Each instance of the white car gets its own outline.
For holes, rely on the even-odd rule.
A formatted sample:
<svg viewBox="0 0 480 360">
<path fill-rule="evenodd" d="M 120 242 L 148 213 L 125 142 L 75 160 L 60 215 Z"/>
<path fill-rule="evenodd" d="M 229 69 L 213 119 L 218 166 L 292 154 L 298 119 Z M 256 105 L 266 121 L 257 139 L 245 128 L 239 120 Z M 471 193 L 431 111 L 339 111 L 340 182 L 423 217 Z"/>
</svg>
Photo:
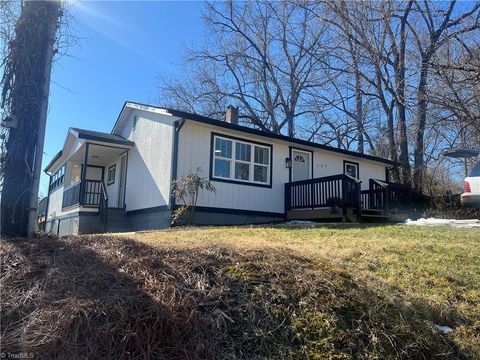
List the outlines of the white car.
<svg viewBox="0 0 480 360">
<path fill-rule="evenodd" d="M 464 192 L 461 196 L 461 202 L 462 206 L 468 207 L 472 207 L 480 210 L 480 162 L 478 162 L 473 168 L 470 173 L 469 176 L 465 178 L 464 187 Z"/>
</svg>

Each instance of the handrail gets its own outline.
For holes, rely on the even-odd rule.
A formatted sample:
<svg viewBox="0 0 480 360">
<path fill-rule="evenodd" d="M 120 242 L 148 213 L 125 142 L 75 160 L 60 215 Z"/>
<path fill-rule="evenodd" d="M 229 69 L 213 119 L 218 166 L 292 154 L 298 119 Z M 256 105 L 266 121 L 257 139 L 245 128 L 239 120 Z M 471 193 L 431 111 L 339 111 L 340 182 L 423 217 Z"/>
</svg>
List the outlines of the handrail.
<svg viewBox="0 0 480 360">
<path fill-rule="evenodd" d="M 101 181 L 101 188 L 103 196 L 104 196 L 104 200 L 108 200 L 108 195 L 105 185 L 103 181 Z"/>
<path fill-rule="evenodd" d="M 359 179 L 347 174 L 342 174 L 351 180 L 355 181 L 357 184 L 361 184 L 363 182 L 359 180 Z"/>
<path fill-rule="evenodd" d="M 64 186 L 64 191 L 66 191 L 71 188 L 79 184 L 80 182 L 81 184 L 81 180 L 79 180 L 67 186 Z"/>
<path fill-rule="evenodd" d="M 101 181 L 100 186 L 100 195 L 101 197 L 99 203 L 99 215 L 102 217 L 103 221 L 104 232 L 108 231 L 107 230 L 108 218 L 108 194 L 105 185 L 103 181 Z"/>
<path fill-rule="evenodd" d="M 381 180 L 375 179 L 370 179 L 371 182 L 375 183 L 384 188 L 387 188 L 391 183 L 386 182 Z"/>
<path fill-rule="evenodd" d="M 310 184 L 312 181 L 322 181 L 337 180 L 345 178 L 345 177 L 349 175 L 341 174 L 337 174 L 339 175 L 332 175 L 324 177 L 310 179 L 295 181 L 293 181 L 286 184 L 294 185 Z"/>
<path fill-rule="evenodd" d="M 285 212 L 289 211 L 293 209 L 310 209 L 326 207 L 330 207 L 334 205 L 342 207 L 345 215 L 347 206 L 356 208 L 359 214 L 361 210 L 360 203 L 360 193 L 361 181 L 345 174 L 338 174 L 324 177 L 291 182 L 285 184 Z"/>
</svg>

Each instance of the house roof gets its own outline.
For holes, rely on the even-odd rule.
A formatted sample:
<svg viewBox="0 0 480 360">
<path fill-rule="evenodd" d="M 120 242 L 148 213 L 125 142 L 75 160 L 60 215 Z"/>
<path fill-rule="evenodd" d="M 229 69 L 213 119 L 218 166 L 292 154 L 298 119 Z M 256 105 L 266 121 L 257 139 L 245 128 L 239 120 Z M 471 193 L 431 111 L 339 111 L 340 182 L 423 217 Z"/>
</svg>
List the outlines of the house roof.
<svg viewBox="0 0 480 360">
<path fill-rule="evenodd" d="M 77 133 L 78 138 L 82 139 L 102 141 L 112 143 L 124 145 L 133 146 L 134 143 L 118 135 L 110 133 L 107 133 L 89 130 L 77 128 L 71 128 L 69 129 Z"/>
<path fill-rule="evenodd" d="M 292 143 L 321 149 L 333 152 L 383 163 L 394 166 L 399 166 L 398 162 L 391 160 L 382 158 L 375 156 L 337 148 L 305 140 L 295 138 L 283 135 L 234 124 L 206 117 L 201 115 L 178 110 L 130 101 L 126 101 L 113 128 L 115 129 L 124 109 L 131 104 L 143 107 L 149 107 L 165 111 L 173 116 L 185 119 L 215 126 L 252 134 L 268 138 L 271 138 L 281 140 Z"/>
<path fill-rule="evenodd" d="M 118 135 L 114 134 L 95 131 L 85 129 L 75 128 L 70 127 L 67 133 L 67 138 L 63 146 L 63 149 L 58 152 L 47 165 L 44 169 L 44 172 L 47 172 L 63 154 L 63 151 L 66 145 L 67 141 L 69 135 L 73 135 L 80 139 L 91 140 L 105 142 L 120 145 L 130 146 L 134 146 L 134 143 Z"/>
</svg>

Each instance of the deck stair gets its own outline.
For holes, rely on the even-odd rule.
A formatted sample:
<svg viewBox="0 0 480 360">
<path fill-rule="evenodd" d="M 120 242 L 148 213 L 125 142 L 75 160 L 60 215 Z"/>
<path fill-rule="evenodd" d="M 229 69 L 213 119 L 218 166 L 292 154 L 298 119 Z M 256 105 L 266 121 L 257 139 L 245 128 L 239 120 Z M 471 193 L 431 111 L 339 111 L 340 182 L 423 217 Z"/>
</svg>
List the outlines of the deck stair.
<svg viewBox="0 0 480 360">
<path fill-rule="evenodd" d="M 361 221 L 368 222 L 382 222 L 389 221 L 389 216 L 384 214 L 382 210 L 376 209 L 362 209 L 361 212 Z"/>
</svg>

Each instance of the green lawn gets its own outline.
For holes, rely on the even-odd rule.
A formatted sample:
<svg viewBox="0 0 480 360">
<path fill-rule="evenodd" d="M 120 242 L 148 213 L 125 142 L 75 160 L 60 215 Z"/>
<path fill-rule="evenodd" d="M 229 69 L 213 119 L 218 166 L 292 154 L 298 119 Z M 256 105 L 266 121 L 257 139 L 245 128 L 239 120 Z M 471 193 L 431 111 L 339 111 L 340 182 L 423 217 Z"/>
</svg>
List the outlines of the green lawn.
<svg viewBox="0 0 480 360">
<path fill-rule="evenodd" d="M 433 324 L 447 325 L 455 329 L 448 337 L 452 344 L 459 347 L 462 353 L 473 358 L 480 358 L 480 229 L 458 229 L 443 227 L 385 226 L 351 226 L 342 224 L 309 228 L 255 227 L 215 228 L 204 228 L 184 230 L 173 230 L 135 234 L 134 238 L 155 246 L 197 249 L 208 247 L 226 247 L 237 251 L 256 250 L 275 250 L 308 260 L 311 265 L 308 271 L 314 271 L 322 278 L 325 269 L 337 271 L 380 297 L 386 302 L 406 306 L 402 311 L 415 311 L 419 321 L 424 321 L 429 327 Z"/>
<path fill-rule="evenodd" d="M 168 359 L 474 359 L 480 358 L 480 229 L 456 229 L 441 227 L 412 227 L 392 225 L 331 225 L 312 228 L 256 227 L 222 227 L 178 229 L 151 232 L 28 240 L 1 240 L 2 262 L 0 283 L 2 290 L 2 350 L 32 352 L 42 358 L 67 358 Z M 440 333 L 433 324 L 454 328 L 450 334 Z"/>
</svg>

